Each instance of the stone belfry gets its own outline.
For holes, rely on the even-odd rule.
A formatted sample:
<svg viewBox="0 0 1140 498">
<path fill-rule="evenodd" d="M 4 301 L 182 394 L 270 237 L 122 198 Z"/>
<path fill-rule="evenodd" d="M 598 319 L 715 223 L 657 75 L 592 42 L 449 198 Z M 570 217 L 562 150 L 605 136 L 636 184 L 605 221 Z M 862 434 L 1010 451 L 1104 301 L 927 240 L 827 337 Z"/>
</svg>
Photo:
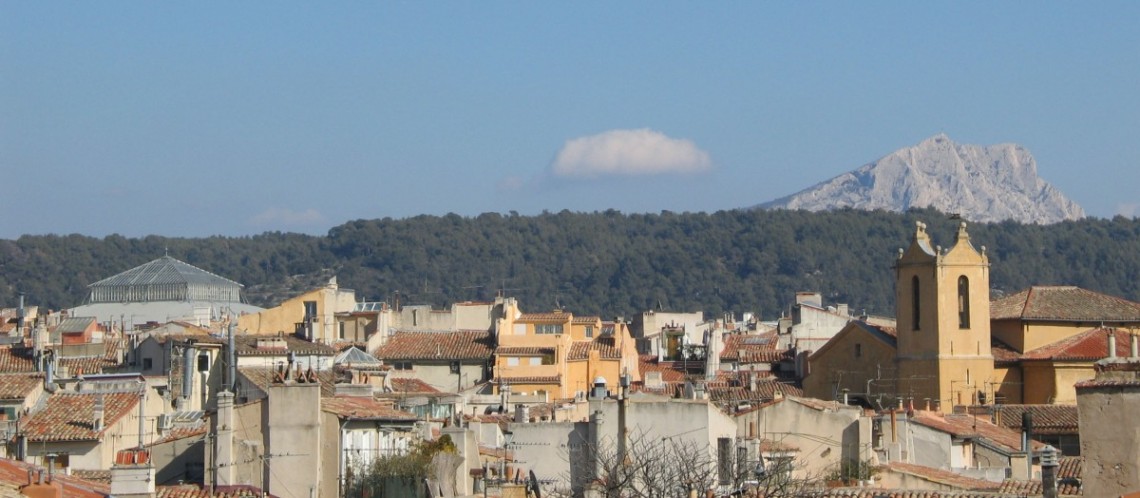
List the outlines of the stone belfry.
<svg viewBox="0 0 1140 498">
<path fill-rule="evenodd" d="M 946 249 L 932 244 L 924 223 L 918 222 L 909 249 L 900 249 L 896 265 L 897 368 L 899 396 L 923 407 L 927 401 L 947 412 L 955 405 L 978 404 L 993 393 L 994 369 L 991 342 L 989 300 L 989 263 L 984 246 L 980 252 L 971 244 L 965 221 L 959 225 L 953 247 Z"/>
</svg>

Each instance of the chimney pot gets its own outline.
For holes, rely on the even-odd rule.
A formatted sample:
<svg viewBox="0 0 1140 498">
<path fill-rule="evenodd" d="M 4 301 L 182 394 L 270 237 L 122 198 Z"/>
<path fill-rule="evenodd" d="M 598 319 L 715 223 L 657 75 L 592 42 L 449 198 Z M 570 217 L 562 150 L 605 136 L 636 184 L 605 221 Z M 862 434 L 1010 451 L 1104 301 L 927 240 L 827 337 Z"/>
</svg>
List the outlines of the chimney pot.
<svg viewBox="0 0 1140 498">
<path fill-rule="evenodd" d="M 1116 342 L 1115 335 L 1110 328 L 1107 338 L 1108 352 L 1108 358 L 1116 358 L 1117 354 L 1116 349 Z"/>
</svg>

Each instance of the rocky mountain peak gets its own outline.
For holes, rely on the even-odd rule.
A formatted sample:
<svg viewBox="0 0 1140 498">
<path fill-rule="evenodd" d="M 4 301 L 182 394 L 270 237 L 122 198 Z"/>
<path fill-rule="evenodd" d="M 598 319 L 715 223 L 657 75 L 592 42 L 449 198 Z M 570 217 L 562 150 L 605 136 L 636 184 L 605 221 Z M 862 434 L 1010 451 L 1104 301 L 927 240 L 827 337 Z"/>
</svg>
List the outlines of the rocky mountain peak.
<svg viewBox="0 0 1140 498">
<path fill-rule="evenodd" d="M 1082 218 L 1086 215 L 1081 207 L 1063 195 L 1060 191 L 1037 176 L 1037 165 L 1031 153 L 1015 143 L 984 146 L 956 143 L 942 132 L 912 146 L 898 150 L 873 162 L 792 195 L 756 207 L 772 209 L 803 209 L 815 211 L 848 207 L 857 209 L 903 211 L 913 207 L 931 207 L 944 212 L 960 214 L 965 219 L 982 222 L 1013 220 L 1025 223 L 1051 223 Z"/>
</svg>

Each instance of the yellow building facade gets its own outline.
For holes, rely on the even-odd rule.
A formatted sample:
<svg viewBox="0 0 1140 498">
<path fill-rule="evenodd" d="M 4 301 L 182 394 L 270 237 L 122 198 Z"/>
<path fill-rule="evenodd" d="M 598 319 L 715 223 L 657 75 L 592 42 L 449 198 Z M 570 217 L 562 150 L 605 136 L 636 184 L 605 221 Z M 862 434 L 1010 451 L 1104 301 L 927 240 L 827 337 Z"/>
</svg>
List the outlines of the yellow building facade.
<svg viewBox="0 0 1140 498">
<path fill-rule="evenodd" d="M 937 405 L 948 406 L 975 403 L 985 396 L 985 386 L 994 381 L 994 360 L 991 350 L 989 299 L 989 262 L 987 256 L 973 247 L 964 222 L 959 225 L 954 245 L 947 250 L 933 244 L 923 223 L 918 222 L 910 247 L 900 252 L 896 265 L 896 306 L 898 347 L 897 362 L 900 394 L 912 400 L 937 400 Z"/>
<path fill-rule="evenodd" d="M 504 305 L 504 315 L 497 323 L 498 345 L 496 350 L 494 386 L 497 394 L 503 388 L 514 394 L 545 395 L 550 399 L 565 399 L 586 395 L 597 377 L 604 377 L 611 389 L 616 389 L 620 374 L 628 373 L 633 381 L 639 381 L 636 346 L 627 326 L 623 321 L 606 322 L 597 317 L 575 317 L 572 313 L 560 310 L 544 313 L 522 313 L 515 302 L 511 300 Z"/>
</svg>

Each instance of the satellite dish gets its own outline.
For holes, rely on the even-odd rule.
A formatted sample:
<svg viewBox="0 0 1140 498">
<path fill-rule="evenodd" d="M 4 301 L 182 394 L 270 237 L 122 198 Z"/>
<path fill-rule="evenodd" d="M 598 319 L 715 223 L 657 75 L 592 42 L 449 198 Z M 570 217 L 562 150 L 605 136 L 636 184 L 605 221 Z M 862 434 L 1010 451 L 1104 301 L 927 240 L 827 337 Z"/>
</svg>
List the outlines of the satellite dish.
<svg viewBox="0 0 1140 498">
<path fill-rule="evenodd" d="M 529 470 L 529 482 L 528 489 L 534 493 L 535 498 L 541 498 L 541 492 L 540 488 L 539 483 L 533 470 Z"/>
</svg>

